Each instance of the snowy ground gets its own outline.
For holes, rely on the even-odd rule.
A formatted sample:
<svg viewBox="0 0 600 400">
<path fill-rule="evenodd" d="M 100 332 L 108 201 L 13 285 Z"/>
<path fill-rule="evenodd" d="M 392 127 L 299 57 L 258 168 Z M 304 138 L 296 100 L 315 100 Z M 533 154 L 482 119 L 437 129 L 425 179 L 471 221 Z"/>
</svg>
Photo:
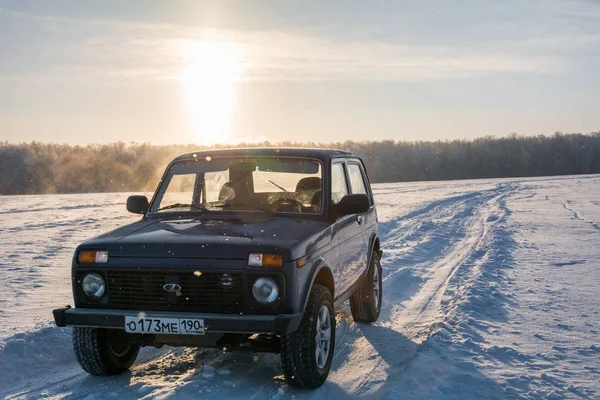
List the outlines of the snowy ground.
<svg viewBox="0 0 600 400">
<path fill-rule="evenodd" d="M 55 328 L 50 321 L 52 308 L 70 303 L 70 259 L 74 248 L 81 240 L 136 219 L 124 210 L 125 194 L 0 197 L 0 398 L 168 398 L 172 397 L 273 399 L 402 398 L 600 398 L 600 221 L 600 176 L 568 177 L 375 185 L 384 253 L 384 305 L 379 323 L 372 326 L 354 324 L 346 309 L 339 311 L 334 364 L 328 382 L 317 391 L 298 391 L 285 385 L 276 355 L 168 348 L 143 350 L 131 373 L 111 378 L 90 377 L 79 369 L 71 349 L 70 329 Z"/>
</svg>

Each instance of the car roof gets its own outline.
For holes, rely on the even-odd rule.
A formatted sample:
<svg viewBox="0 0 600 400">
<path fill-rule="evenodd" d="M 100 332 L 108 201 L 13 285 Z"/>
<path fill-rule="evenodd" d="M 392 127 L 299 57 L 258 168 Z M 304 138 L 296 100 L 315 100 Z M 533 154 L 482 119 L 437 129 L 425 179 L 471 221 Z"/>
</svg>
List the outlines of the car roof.
<svg viewBox="0 0 600 400">
<path fill-rule="evenodd" d="M 332 149 L 310 148 L 246 148 L 218 149 L 204 150 L 182 154 L 174 159 L 173 162 L 195 158 L 213 157 L 257 157 L 261 156 L 274 157 L 294 157 L 313 158 L 325 161 L 335 158 L 346 157 L 357 157 L 354 153 Z"/>
</svg>

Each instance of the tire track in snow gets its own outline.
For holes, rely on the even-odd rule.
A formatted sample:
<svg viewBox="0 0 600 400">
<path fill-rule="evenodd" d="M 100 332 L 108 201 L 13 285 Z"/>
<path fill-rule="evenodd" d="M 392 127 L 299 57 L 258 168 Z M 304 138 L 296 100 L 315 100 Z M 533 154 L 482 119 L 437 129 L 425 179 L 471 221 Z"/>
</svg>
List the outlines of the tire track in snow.
<svg viewBox="0 0 600 400">
<path fill-rule="evenodd" d="M 387 301 L 392 303 L 404 301 L 401 307 L 395 306 L 389 321 L 395 328 L 410 332 L 411 338 L 420 341 L 426 337 L 430 327 L 444 315 L 439 315 L 441 299 L 450 279 L 472 253 L 480 246 L 483 239 L 487 218 L 486 210 L 491 202 L 511 188 L 506 185 L 500 185 L 495 189 L 463 195 L 441 200 L 427 206 L 423 209 L 412 213 L 407 223 L 399 224 L 390 230 L 391 234 L 385 240 L 384 251 L 394 254 L 393 262 L 384 264 L 389 273 L 385 276 Z M 406 278 L 407 272 L 420 282 L 418 290 L 408 300 L 394 295 L 403 289 L 402 280 Z M 398 246 L 415 236 L 416 231 L 418 239 L 416 247 L 403 248 Z M 432 224 L 435 228 L 422 230 L 423 221 Z M 407 230 L 407 234 L 401 235 L 400 230 Z M 400 222 L 408 218 L 402 217 Z M 400 273 L 399 277 L 394 276 Z"/>
<path fill-rule="evenodd" d="M 571 203 L 568 199 L 567 201 L 563 203 L 563 207 L 570 212 L 571 212 L 574 218 L 580 221 L 588 224 L 592 226 L 595 230 L 600 230 L 600 224 L 594 223 L 596 222 L 586 220 L 579 211 L 578 211 L 571 206 Z"/>
<path fill-rule="evenodd" d="M 301 399 L 323 399 L 339 397 L 339 387 L 344 388 L 344 396 L 376 395 L 392 379 L 401 376 L 418 354 L 421 345 L 447 317 L 442 311 L 442 299 L 454 275 L 480 248 L 484 242 L 487 229 L 500 218 L 490 211 L 497 201 L 513 189 L 511 185 L 501 184 L 495 189 L 456 196 L 432 202 L 419 209 L 384 224 L 382 247 L 384 251 L 383 266 L 385 270 L 382 318 L 374 325 L 355 324 L 352 320 L 348 320 L 349 331 L 344 340 L 344 348 L 351 351 L 341 357 L 343 364 L 334 362 L 329 380 L 320 391 L 307 393 L 287 389 L 286 393 Z M 416 244 L 407 248 L 401 245 L 408 239 Z M 391 252 L 393 257 L 385 261 Z"/>
</svg>

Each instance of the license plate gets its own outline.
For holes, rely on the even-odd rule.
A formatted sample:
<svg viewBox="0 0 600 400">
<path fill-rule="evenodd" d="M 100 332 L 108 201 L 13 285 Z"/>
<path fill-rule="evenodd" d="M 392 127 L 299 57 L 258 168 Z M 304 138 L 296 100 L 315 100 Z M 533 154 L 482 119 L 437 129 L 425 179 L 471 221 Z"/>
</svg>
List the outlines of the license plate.
<svg viewBox="0 0 600 400">
<path fill-rule="evenodd" d="M 152 334 L 194 335 L 204 335 L 204 319 L 184 318 L 146 318 L 125 316 L 125 331 L 129 333 Z"/>
</svg>

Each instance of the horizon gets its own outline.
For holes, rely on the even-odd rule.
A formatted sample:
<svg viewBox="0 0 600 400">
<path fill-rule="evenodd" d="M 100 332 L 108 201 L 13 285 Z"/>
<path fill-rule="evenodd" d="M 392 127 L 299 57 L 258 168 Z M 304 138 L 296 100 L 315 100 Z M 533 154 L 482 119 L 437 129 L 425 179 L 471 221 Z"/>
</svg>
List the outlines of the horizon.
<svg viewBox="0 0 600 400">
<path fill-rule="evenodd" d="M 78 145 L 138 142 L 159 145 L 199 145 L 249 143 L 375 141 L 447 141 L 494 137 L 551 135 L 555 132 L 597 132 L 600 128 L 600 116 L 593 106 L 599 103 L 600 67 L 600 3 L 591 1 L 512 1 L 500 4 L 462 0 L 450 6 L 440 0 L 416 4 L 384 0 L 374 3 L 317 2 L 203 1 L 108 1 L 96 3 L 61 0 L 53 2 L 0 0 L 0 25 L 4 27 L 0 45 L 0 121 L 0 142 L 22 143 L 35 142 Z"/>
<path fill-rule="evenodd" d="M 512 132 L 505 135 L 492 135 L 478 136 L 470 138 L 451 138 L 424 140 L 418 139 L 412 140 L 385 138 L 378 140 L 371 140 L 367 139 L 353 140 L 349 139 L 325 142 L 315 141 L 297 142 L 288 140 L 284 140 L 276 142 L 266 140 L 262 141 L 234 142 L 205 144 L 188 142 L 189 143 L 154 143 L 147 141 L 123 141 L 103 142 L 73 143 L 35 140 L 27 142 L 25 141 L 16 142 L 6 141 L 0 141 L 0 145 L 30 145 L 35 143 L 43 145 L 74 146 L 86 147 L 87 146 L 106 146 L 118 144 L 123 144 L 126 146 L 134 146 L 145 145 L 170 147 L 181 146 L 185 147 L 194 146 L 205 148 L 222 148 L 222 146 L 232 146 L 232 148 L 237 148 L 244 145 L 255 147 L 266 144 L 270 147 L 280 147 L 284 144 L 292 148 L 300 147 L 308 145 L 325 145 L 351 143 L 361 144 L 387 142 L 412 144 L 421 143 L 433 143 L 440 142 L 444 143 L 461 142 L 473 142 L 479 140 L 498 140 L 515 138 L 519 139 L 546 138 L 550 138 L 558 134 L 563 136 L 578 135 L 589 136 L 600 135 L 600 130 L 586 132 L 566 132 L 556 131 L 552 133 L 547 133 L 525 135 Z"/>
</svg>

